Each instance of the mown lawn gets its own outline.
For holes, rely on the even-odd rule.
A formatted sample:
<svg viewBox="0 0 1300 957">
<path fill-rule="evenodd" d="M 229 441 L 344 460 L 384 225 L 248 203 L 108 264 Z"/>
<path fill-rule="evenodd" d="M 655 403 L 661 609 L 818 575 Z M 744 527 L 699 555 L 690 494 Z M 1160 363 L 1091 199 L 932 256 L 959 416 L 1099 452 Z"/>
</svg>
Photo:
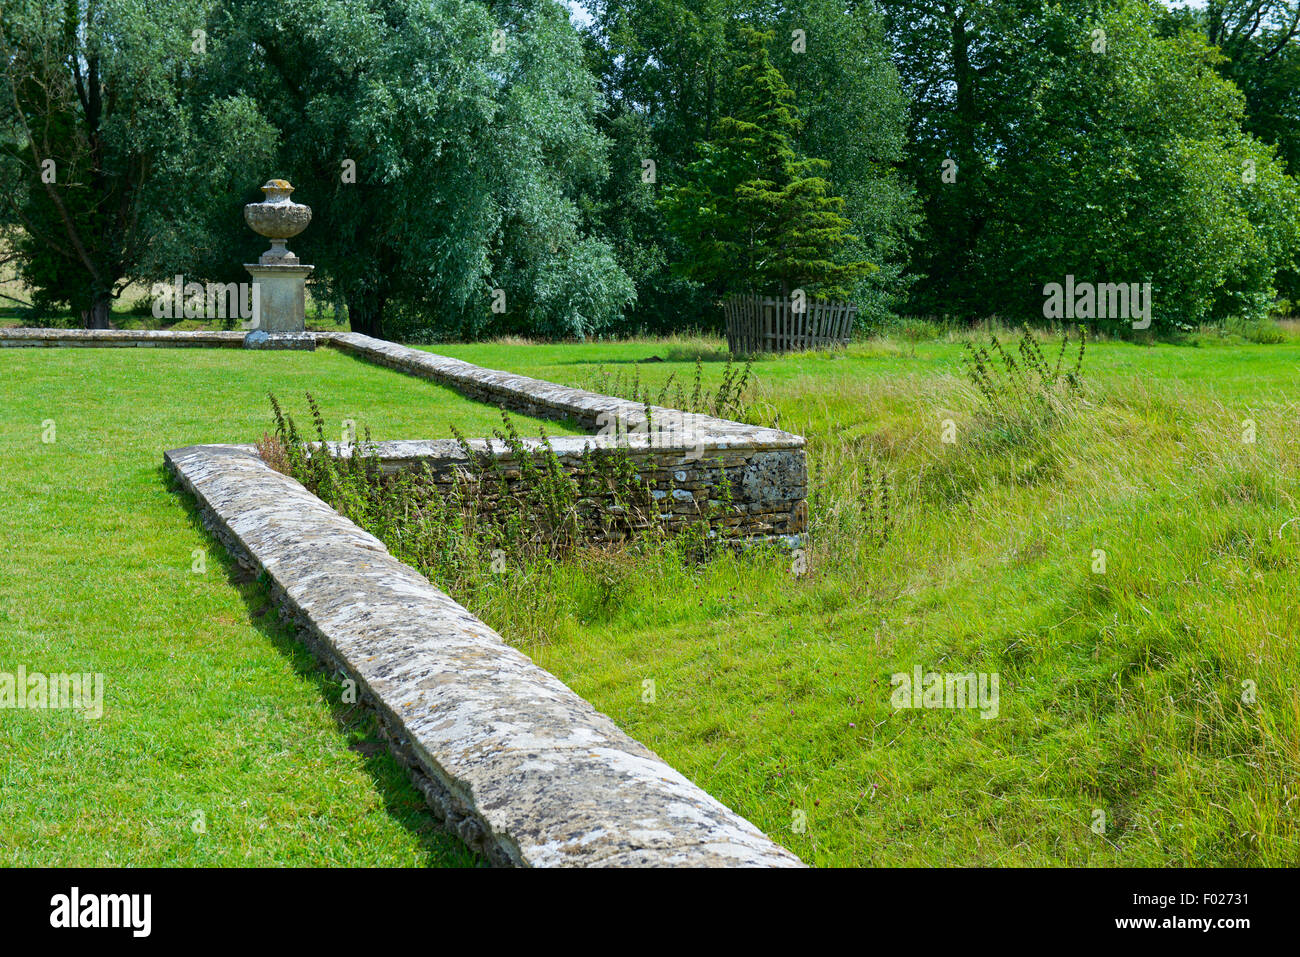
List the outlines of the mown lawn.
<svg viewBox="0 0 1300 957">
<path fill-rule="evenodd" d="M 871 343 L 843 355 L 773 358 L 755 364 L 759 387 L 755 418 L 807 434 L 813 474 L 813 538 L 806 575 L 796 577 L 790 555 L 723 558 L 697 568 L 674 560 L 590 554 L 554 569 L 521 570 L 478 598 L 477 613 L 688 776 L 806 859 L 821 865 L 1248 865 L 1300 863 L 1300 640 L 1300 440 L 1300 346 L 1206 342 L 1199 346 L 1090 344 L 1084 364 L 1086 394 L 1072 418 L 1023 446 L 1001 444 L 976 421 L 977 396 L 961 375 L 959 342 Z M 598 366 L 664 358 L 638 367 L 642 383 L 692 377 L 694 356 L 717 357 L 716 342 L 653 342 L 570 346 L 476 345 L 440 347 L 450 355 L 572 384 L 590 383 Z M 892 709 L 890 677 L 923 670 L 999 673 L 1000 710 L 990 721 L 973 711 Z M 866 470 L 891 477 L 890 536 L 877 545 L 861 478 Z M 945 418 L 956 425 L 956 443 L 940 440 Z M 655 681 L 654 703 L 643 700 L 646 679 Z M 710 360 L 705 377 L 716 383 L 721 366 Z"/>
<path fill-rule="evenodd" d="M 340 703 L 339 687 L 279 624 L 262 583 L 236 580 L 226 553 L 202 530 L 188 497 L 169 489 L 161 465 L 163 450 L 196 443 L 256 441 L 271 425 L 266 392 L 271 388 L 306 425 L 305 389 L 316 394 L 332 434 L 347 417 L 372 428 L 375 438 L 446 437 L 453 421 L 468 435 L 489 434 L 500 413 L 440 387 L 326 350 L 309 354 L 180 349 L 6 349 L 0 357 L 0 672 L 98 672 L 104 674 L 104 716 L 96 722 L 67 711 L 0 710 L 0 865 L 463 865 L 475 862 L 463 847 L 435 828 L 421 798 L 383 747 L 363 712 Z M 204 551 L 206 572 L 194 574 L 194 550 Z"/>
</svg>

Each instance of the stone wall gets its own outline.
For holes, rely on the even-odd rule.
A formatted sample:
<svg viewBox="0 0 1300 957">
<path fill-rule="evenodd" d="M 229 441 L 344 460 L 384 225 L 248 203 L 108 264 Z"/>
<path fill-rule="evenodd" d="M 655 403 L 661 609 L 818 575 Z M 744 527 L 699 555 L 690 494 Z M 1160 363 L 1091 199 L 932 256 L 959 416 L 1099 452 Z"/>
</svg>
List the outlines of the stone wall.
<svg viewBox="0 0 1300 957">
<path fill-rule="evenodd" d="M 805 522 L 806 473 L 802 450 L 778 449 L 719 449 L 704 457 L 647 447 L 647 439 L 633 435 L 624 445 L 603 444 L 591 437 L 550 437 L 549 443 L 564 471 L 577 475 L 588 467 L 587 450 L 620 448 L 636 470 L 636 480 L 650 489 L 650 505 L 671 531 L 704 521 L 723 539 L 776 540 L 792 547 L 798 544 Z M 378 463 L 386 475 L 409 469 L 428 477 L 445 493 L 458 481 L 473 480 L 464 451 L 455 440 L 373 442 L 357 451 Z M 500 465 L 508 490 L 521 478 L 512 453 L 500 440 L 469 440 L 471 451 L 491 454 Z M 536 455 L 544 450 L 541 440 L 524 438 L 524 445 Z M 353 446 L 331 443 L 332 455 L 350 456 Z M 613 504 L 612 493 L 600 497 L 606 507 Z M 724 484 L 731 491 L 729 500 L 723 492 Z"/>
<path fill-rule="evenodd" d="M 529 866 L 704 866 L 799 867 L 800 860 L 681 775 L 420 575 L 391 556 L 381 542 L 342 517 L 292 479 L 270 469 L 249 446 L 197 446 L 165 452 L 165 465 L 200 505 L 205 522 L 243 566 L 265 575 L 281 610 L 325 664 L 356 684 L 362 702 L 376 709 L 391 747 L 449 828 L 494 864 Z"/>
<path fill-rule="evenodd" d="M 748 542 L 773 540 L 792 547 L 801 541 L 806 528 L 807 472 L 803 438 L 783 431 L 658 407 L 648 407 L 622 399 L 497 370 L 354 333 L 309 332 L 293 337 L 297 346 L 325 344 L 371 362 L 446 385 L 468 397 L 537 418 L 571 422 L 598 435 L 591 437 L 557 437 L 550 440 L 564 468 L 572 473 L 582 467 L 582 452 L 588 446 L 625 448 L 671 529 L 706 519 L 717 536 Z M 245 347 L 243 331 L 4 329 L 0 331 L 0 347 Z M 380 452 L 387 470 L 427 465 L 445 486 L 466 461 L 454 442 L 381 442 Z M 479 440 L 476 447 L 508 461 L 509 452 L 501 443 Z M 730 491 L 730 503 L 720 493 L 724 480 Z"/>
<path fill-rule="evenodd" d="M 123 347 L 202 348 L 242 348 L 246 333 L 237 331 L 108 330 L 59 329 L 43 328 L 0 328 L 0 347 L 96 347 L 119 348 Z"/>
<path fill-rule="evenodd" d="M 317 334 L 335 347 L 385 366 L 442 383 L 469 397 L 535 417 L 569 421 L 600 434 L 593 437 L 554 437 L 549 440 L 563 467 L 571 473 L 582 468 L 585 448 L 624 448 L 672 528 L 705 519 L 720 537 L 751 541 L 773 539 L 792 546 L 799 542 L 806 528 L 807 472 L 803 438 L 789 433 L 702 415 L 684 416 L 677 410 L 649 407 L 629 401 L 496 370 L 356 334 Z M 427 465 L 438 481 L 447 486 L 466 459 L 455 441 L 377 443 L 374 447 L 386 471 Z M 509 464 L 510 452 L 499 440 L 470 442 L 475 451 L 490 453 Z M 333 446 L 334 454 L 348 454 L 350 448 Z M 724 479 L 731 499 L 719 495 Z M 526 444 L 535 449 L 541 440 L 529 440 Z"/>
</svg>

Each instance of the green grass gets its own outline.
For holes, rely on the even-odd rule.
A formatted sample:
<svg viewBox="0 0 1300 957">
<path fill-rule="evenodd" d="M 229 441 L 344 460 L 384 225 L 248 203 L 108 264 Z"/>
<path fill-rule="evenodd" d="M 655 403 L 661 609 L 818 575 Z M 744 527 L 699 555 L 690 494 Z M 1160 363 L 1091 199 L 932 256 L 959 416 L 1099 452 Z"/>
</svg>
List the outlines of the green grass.
<svg viewBox="0 0 1300 957">
<path fill-rule="evenodd" d="M 365 712 L 341 703 L 341 689 L 278 621 L 263 584 L 238 579 L 225 551 L 202 529 L 189 497 L 169 489 L 160 462 L 165 449 L 200 443 L 254 441 L 273 426 L 265 393 L 271 389 L 305 421 L 304 390 L 316 394 L 333 429 L 350 417 L 373 428 L 374 438 L 447 437 L 453 421 L 469 435 L 487 434 L 500 422 L 497 411 L 426 382 L 325 350 L 314 353 L 144 349 L 7 349 L 0 357 L 0 647 L 0 672 L 102 672 L 106 713 L 97 722 L 66 711 L 0 710 L 0 865 L 461 865 L 474 863 L 462 845 L 435 827 L 421 797 L 383 746 Z M 192 574 L 194 549 L 206 551 L 206 573 Z M 46 419 L 55 423 L 54 443 L 41 442 Z M 202 812 L 205 833 L 195 833 L 196 812 Z"/>
<path fill-rule="evenodd" d="M 816 865 L 1251 865 L 1300 863 L 1300 704 L 1293 675 L 1300 659 L 1300 526 L 1297 500 L 1300 346 L 1204 342 L 1199 346 L 1089 344 L 1085 402 L 1064 424 L 1018 446 L 991 434 L 976 417 L 977 397 L 960 376 L 956 340 L 910 344 L 878 341 L 839 354 L 758 361 L 758 419 L 807 434 L 815 495 L 808 574 L 795 576 L 790 556 L 725 557 L 697 569 L 666 558 L 589 554 L 556 569 L 519 569 L 475 608 L 488 622 L 701 786 Z M 446 354 L 572 384 L 590 382 L 597 365 L 666 358 L 640 367 L 643 383 L 690 376 L 694 355 L 712 356 L 717 344 L 680 342 L 528 347 L 496 344 L 441 347 Z M 890 675 L 918 666 L 944 672 L 998 672 L 1001 682 L 1000 714 L 990 721 L 971 711 L 892 709 Z M 869 542 L 859 476 L 867 468 L 893 477 L 893 534 L 883 546 Z M 957 443 L 941 443 L 941 422 L 952 418 Z M 1107 552 L 1106 573 L 1093 573 L 1095 549 Z M 806 833 L 793 831 L 795 810 L 808 815 Z M 1254 704 L 1242 701 L 1245 680 L 1258 688 Z M 642 700 L 646 679 L 656 682 L 655 703 Z M 1105 833 L 1091 830 L 1097 810 L 1105 813 Z M 1247 419 L 1255 423 L 1255 443 L 1243 442 Z"/>
<path fill-rule="evenodd" d="M 808 435 L 814 497 L 807 573 L 796 577 L 789 554 L 725 556 L 699 567 L 662 555 L 587 552 L 554 566 L 512 570 L 471 609 L 689 777 L 815 865 L 1248 865 L 1300 863 L 1300 703 L 1295 688 L 1300 628 L 1297 478 L 1300 474 L 1300 344 L 1257 345 L 1209 335 L 1186 345 L 1089 344 L 1084 402 L 1062 424 L 1010 445 L 977 417 L 978 398 L 959 374 L 959 339 L 866 342 L 844 353 L 759 360 L 754 418 Z M 5 351 L 0 528 L 9 546 L 0 560 L 0 671 L 17 655 L 31 669 L 105 671 L 108 712 L 98 723 L 59 713 L 0 712 L 0 857 L 10 863 L 458 863 L 464 858 L 436 829 L 362 717 L 337 704 L 338 689 L 270 619 L 261 585 L 230 583 L 228 565 L 180 495 L 166 490 L 157 462 L 163 448 L 199 441 L 251 441 L 269 423 L 262 394 L 270 383 L 300 411 L 302 389 L 313 389 L 330 420 L 353 417 L 381 438 L 443 436 L 452 410 L 465 434 L 487 434 L 497 415 L 422 383 L 338 356 L 146 350 Z M 723 353 L 715 340 L 551 345 L 512 343 L 440 346 L 433 351 L 554 381 L 587 385 L 601 366 L 663 358 L 639 367 L 644 383 L 691 377 L 697 355 L 716 383 Z M 971 711 L 892 709 L 890 675 L 914 668 L 1000 673 L 1000 713 L 990 721 Z M 892 476 L 891 537 L 873 542 L 861 493 L 863 469 Z M 208 575 L 189 575 L 190 551 L 208 549 Z M 43 418 L 59 423 L 55 446 L 38 443 Z M 206 810 L 207 835 L 190 833 L 193 810 Z M 958 442 L 940 442 L 943 420 L 953 419 Z M 1107 551 L 1106 574 L 1093 574 L 1094 550 Z M 1255 682 L 1257 701 L 1242 701 L 1242 681 Z M 806 833 L 792 831 L 795 810 L 808 815 Z M 1091 830 L 1097 810 L 1107 815 L 1104 835 Z M 1245 419 L 1254 420 L 1255 442 L 1242 442 Z M 643 701 L 644 680 L 655 680 L 655 702 Z"/>
</svg>

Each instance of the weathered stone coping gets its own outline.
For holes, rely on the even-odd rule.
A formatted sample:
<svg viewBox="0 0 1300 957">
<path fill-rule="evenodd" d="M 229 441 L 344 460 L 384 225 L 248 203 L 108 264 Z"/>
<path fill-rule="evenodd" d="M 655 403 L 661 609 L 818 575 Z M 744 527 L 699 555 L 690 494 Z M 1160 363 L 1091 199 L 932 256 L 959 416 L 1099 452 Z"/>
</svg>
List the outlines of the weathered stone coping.
<svg viewBox="0 0 1300 957">
<path fill-rule="evenodd" d="M 448 385 L 466 395 L 545 418 L 573 420 L 594 432 L 621 420 L 627 423 L 644 423 L 646 405 L 503 371 L 487 369 L 458 359 L 427 352 L 355 333 L 317 332 L 318 340 L 375 362 Z M 690 429 L 703 439 L 706 452 L 730 448 L 791 449 L 804 448 L 804 438 L 791 433 L 698 414 L 689 418 Z M 652 421 L 670 422 L 680 414 L 675 410 L 651 406 Z"/>
<path fill-rule="evenodd" d="M 41 328 L 0 328 L 0 347 L 129 347 L 133 346 L 174 347 L 219 347 L 242 348 L 245 335 L 243 331 L 107 330 L 61 329 Z"/>
<path fill-rule="evenodd" d="M 205 520 L 239 559 L 267 574 L 276 597 L 320 656 L 356 681 L 362 699 L 377 709 L 395 751 L 450 827 L 496 863 L 535 866 L 800 866 L 801 861 L 682 776 L 416 572 L 392 557 L 378 540 L 339 515 L 294 480 L 274 471 L 246 446 L 197 446 L 165 452 L 165 463 L 203 508 Z"/>
<path fill-rule="evenodd" d="M 633 433 L 618 440 L 596 436 L 548 436 L 545 442 L 539 437 L 521 436 L 520 443 L 528 452 L 540 452 L 548 447 L 561 459 L 578 458 L 590 449 L 624 449 L 633 459 L 652 454 L 658 467 L 697 466 L 708 461 L 708 454 L 698 455 L 695 448 L 656 439 L 645 434 Z M 326 442 L 330 454 L 336 458 L 347 458 L 355 452 L 376 462 L 385 474 L 425 464 L 469 464 L 460 443 L 452 438 L 431 440 L 392 440 L 351 443 Z M 500 439 L 473 438 L 465 440 L 472 452 L 487 454 L 504 463 L 513 462 L 514 452 Z M 320 443 L 310 442 L 313 449 Z M 242 448 L 254 449 L 253 444 Z M 743 447 L 736 451 L 743 455 Z"/>
</svg>

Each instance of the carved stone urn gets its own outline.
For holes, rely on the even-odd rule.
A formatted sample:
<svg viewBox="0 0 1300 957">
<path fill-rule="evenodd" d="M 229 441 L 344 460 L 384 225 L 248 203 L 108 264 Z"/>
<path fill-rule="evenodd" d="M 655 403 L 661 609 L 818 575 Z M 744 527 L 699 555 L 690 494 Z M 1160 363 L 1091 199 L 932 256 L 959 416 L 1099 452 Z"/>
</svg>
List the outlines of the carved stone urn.
<svg viewBox="0 0 1300 957">
<path fill-rule="evenodd" d="M 285 179 L 271 179 L 262 188 L 266 196 L 263 202 L 247 204 L 244 208 L 245 220 L 254 231 L 272 241 L 271 248 L 260 256 L 257 264 L 244 264 L 254 281 L 254 320 L 248 329 L 270 335 L 303 333 L 305 329 L 305 281 L 315 267 L 301 264 L 298 256 L 287 249 L 286 241 L 302 232 L 311 220 L 311 208 L 290 199 L 293 188 Z"/>
<path fill-rule="evenodd" d="M 286 241 L 302 232 L 310 222 L 312 213 L 310 207 L 293 201 L 289 198 L 294 189 L 287 180 L 271 179 L 261 188 L 265 195 L 263 202 L 247 204 L 244 208 L 245 221 L 257 233 L 272 240 L 271 248 L 260 256 L 259 263 L 265 264 L 299 265 L 299 258 L 286 248 Z"/>
</svg>

